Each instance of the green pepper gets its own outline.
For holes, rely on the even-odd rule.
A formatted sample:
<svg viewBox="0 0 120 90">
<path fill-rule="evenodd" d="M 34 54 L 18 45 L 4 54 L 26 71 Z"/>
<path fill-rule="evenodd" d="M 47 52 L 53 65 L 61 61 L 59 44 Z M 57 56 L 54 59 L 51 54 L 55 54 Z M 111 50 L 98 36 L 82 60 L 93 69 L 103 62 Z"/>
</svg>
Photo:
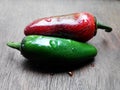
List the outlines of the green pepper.
<svg viewBox="0 0 120 90">
<path fill-rule="evenodd" d="M 30 60 L 37 60 L 43 62 L 62 62 L 66 61 L 68 62 L 79 61 L 87 58 L 91 58 L 95 56 L 96 56 L 97 52 L 97 50 L 94 46 L 87 43 L 84 43 L 76 41 L 69 39 L 54 37 L 49 36 L 35 35 L 31 35 L 24 37 L 24 39 L 20 42 L 8 42 L 7 44 L 8 46 L 19 50 L 24 57 Z"/>
</svg>

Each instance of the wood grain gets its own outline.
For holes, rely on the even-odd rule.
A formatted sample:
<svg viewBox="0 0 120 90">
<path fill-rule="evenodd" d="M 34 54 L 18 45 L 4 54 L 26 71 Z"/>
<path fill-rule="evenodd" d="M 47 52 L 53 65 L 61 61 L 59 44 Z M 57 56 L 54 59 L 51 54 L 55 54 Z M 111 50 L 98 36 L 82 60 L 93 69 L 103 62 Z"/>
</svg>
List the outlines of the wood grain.
<svg viewBox="0 0 120 90">
<path fill-rule="evenodd" d="M 0 0 L 0 90 L 119 90 L 120 86 L 120 27 L 120 1 L 118 0 Z M 27 64 L 25 58 L 16 50 L 14 50 L 6 46 L 7 41 L 21 41 L 24 36 L 23 29 L 24 31 L 25 26 L 35 19 L 48 16 L 59 15 L 71 13 L 76 12 L 83 12 L 81 11 L 86 11 L 91 13 L 95 15 L 99 21 L 111 26 L 114 30 L 110 33 L 107 33 L 102 30 L 99 29 L 96 36 L 88 42 L 94 45 L 98 49 L 98 53 L 93 62 L 92 62 L 94 65 L 89 64 L 76 70 L 74 70 L 74 74 L 71 78 L 68 74 L 64 73 L 60 73 L 53 75 L 51 75 L 47 73 L 43 73 L 34 69 L 28 68 L 29 64 Z"/>
</svg>

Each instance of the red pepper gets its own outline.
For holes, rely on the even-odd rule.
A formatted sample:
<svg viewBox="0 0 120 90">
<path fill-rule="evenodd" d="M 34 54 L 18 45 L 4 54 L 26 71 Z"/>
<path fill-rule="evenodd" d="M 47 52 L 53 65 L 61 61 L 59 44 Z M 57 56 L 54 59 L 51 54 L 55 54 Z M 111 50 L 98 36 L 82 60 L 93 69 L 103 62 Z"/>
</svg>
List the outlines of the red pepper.
<svg viewBox="0 0 120 90">
<path fill-rule="evenodd" d="M 39 19 L 34 21 L 26 27 L 24 31 L 25 35 L 43 35 L 54 36 L 68 38 L 80 41 L 87 41 L 89 40 L 96 35 L 97 29 L 97 28 L 104 29 L 105 29 L 106 32 L 108 32 L 112 31 L 112 28 L 108 26 L 103 25 L 97 22 L 95 17 L 91 14 L 86 12 L 81 12 L 83 13 L 76 13 L 65 15 L 58 16 L 54 16 L 42 18 Z"/>
</svg>

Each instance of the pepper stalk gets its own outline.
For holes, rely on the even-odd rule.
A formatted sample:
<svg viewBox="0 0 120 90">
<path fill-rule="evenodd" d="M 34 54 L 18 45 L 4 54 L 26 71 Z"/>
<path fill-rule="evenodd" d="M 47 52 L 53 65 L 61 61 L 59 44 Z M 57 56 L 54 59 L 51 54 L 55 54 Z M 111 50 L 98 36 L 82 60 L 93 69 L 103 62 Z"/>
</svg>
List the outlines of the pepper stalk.
<svg viewBox="0 0 120 90">
<path fill-rule="evenodd" d="M 97 21 L 96 25 L 98 29 L 103 29 L 107 32 L 111 32 L 112 30 L 112 28 L 106 25 L 102 24 L 98 22 Z"/>
</svg>

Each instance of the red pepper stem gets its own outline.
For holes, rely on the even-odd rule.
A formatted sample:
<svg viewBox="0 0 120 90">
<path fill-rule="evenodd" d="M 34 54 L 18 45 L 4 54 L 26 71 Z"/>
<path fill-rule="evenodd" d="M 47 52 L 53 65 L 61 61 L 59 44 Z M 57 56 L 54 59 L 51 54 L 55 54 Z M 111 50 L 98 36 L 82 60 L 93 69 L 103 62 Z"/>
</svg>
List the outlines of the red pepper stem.
<svg viewBox="0 0 120 90">
<path fill-rule="evenodd" d="M 98 22 L 97 23 L 97 28 L 104 29 L 105 29 L 106 32 L 111 32 L 112 30 L 112 28 L 108 26 L 102 24 Z"/>
<path fill-rule="evenodd" d="M 7 45 L 12 48 L 19 50 L 20 50 L 21 43 L 17 42 L 8 42 Z"/>
</svg>

